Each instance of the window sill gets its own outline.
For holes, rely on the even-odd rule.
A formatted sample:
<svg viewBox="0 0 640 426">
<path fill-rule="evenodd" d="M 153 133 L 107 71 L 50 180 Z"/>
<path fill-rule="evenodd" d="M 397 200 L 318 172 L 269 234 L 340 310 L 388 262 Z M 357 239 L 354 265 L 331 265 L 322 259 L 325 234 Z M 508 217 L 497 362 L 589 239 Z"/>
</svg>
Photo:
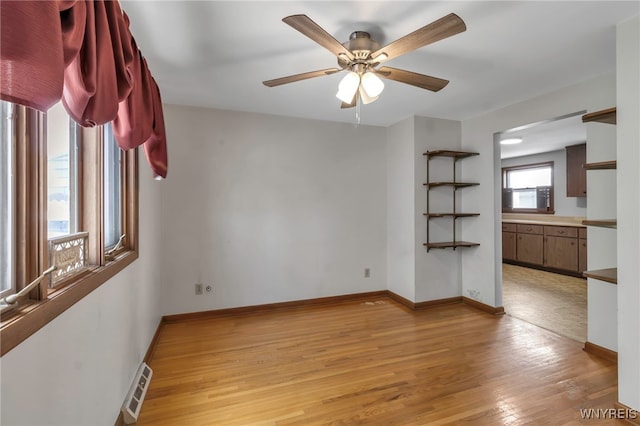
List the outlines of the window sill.
<svg viewBox="0 0 640 426">
<path fill-rule="evenodd" d="M 127 251 L 106 265 L 95 269 L 82 275 L 74 282 L 51 292 L 45 300 L 39 301 L 31 300 L 21 301 L 21 306 L 11 311 L 5 312 L 0 319 L 0 357 L 4 355 L 77 302 L 121 271 L 138 258 L 138 251 Z"/>
</svg>

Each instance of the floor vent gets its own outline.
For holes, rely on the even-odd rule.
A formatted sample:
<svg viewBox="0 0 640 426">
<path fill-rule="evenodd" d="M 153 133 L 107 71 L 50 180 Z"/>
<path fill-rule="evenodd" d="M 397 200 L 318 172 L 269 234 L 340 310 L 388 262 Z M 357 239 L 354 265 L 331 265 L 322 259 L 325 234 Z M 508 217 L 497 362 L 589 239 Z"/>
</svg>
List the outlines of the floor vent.
<svg viewBox="0 0 640 426">
<path fill-rule="evenodd" d="M 151 369 L 147 364 L 143 362 L 138 369 L 131 387 L 123 405 L 122 410 L 125 424 L 131 424 L 136 423 L 153 373 Z"/>
</svg>

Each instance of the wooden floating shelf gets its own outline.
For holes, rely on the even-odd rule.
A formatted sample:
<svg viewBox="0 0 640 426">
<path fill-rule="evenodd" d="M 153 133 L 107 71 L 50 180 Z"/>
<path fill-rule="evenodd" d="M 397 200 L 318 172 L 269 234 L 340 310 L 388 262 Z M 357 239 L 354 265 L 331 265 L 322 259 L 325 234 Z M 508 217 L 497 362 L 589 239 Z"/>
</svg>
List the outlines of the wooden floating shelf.
<svg viewBox="0 0 640 426">
<path fill-rule="evenodd" d="M 479 216 L 479 213 L 424 213 L 424 215 L 430 218 L 451 217 L 455 218 L 462 217 L 468 217 Z"/>
<path fill-rule="evenodd" d="M 427 242 L 423 244 L 426 248 L 428 253 L 432 249 L 442 249 L 451 248 L 454 250 L 459 247 L 473 247 L 480 244 L 464 241 L 459 241 L 456 235 L 456 218 L 476 216 L 480 213 L 459 213 L 456 208 L 456 199 L 455 192 L 460 188 L 475 186 L 480 184 L 476 182 L 458 182 L 456 176 L 456 161 L 466 158 L 479 155 L 479 153 L 474 152 L 451 150 L 435 150 L 425 152 L 423 155 L 427 157 L 427 182 L 423 184 L 427 189 L 426 206 L 428 211 L 423 214 L 427 217 L 426 230 Z M 453 195 L 452 200 L 452 209 L 448 212 L 432 212 L 429 201 L 430 190 L 439 187 L 448 187 L 454 190 L 448 195 Z M 434 182 L 430 179 L 429 170 L 430 160 L 438 157 L 452 159 L 451 163 L 453 170 L 450 181 L 440 181 Z M 453 226 L 451 234 L 451 241 L 432 242 L 429 231 L 430 223 L 432 218 L 451 218 L 451 225 Z"/>
<path fill-rule="evenodd" d="M 607 228 L 616 229 L 617 227 L 617 220 L 615 219 L 610 219 L 608 220 L 583 220 L 582 223 L 583 225 Z"/>
<path fill-rule="evenodd" d="M 614 160 L 612 161 L 597 162 L 591 163 L 587 163 L 583 164 L 583 168 L 586 170 L 607 170 L 616 169 L 617 167 L 617 161 Z"/>
<path fill-rule="evenodd" d="M 455 189 L 479 185 L 479 183 L 461 182 L 431 182 L 429 183 L 424 183 L 423 185 L 429 187 L 427 188 L 432 188 L 446 186 L 450 186 L 455 188 Z"/>
<path fill-rule="evenodd" d="M 451 248 L 455 249 L 461 247 L 467 247 L 465 248 L 478 246 L 481 244 L 472 242 L 460 241 L 455 241 L 451 242 L 434 242 L 422 244 L 428 249 L 426 250 L 433 249 L 442 249 Z"/>
<path fill-rule="evenodd" d="M 608 268 L 606 269 L 595 270 L 587 271 L 583 272 L 583 275 L 588 278 L 591 278 L 607 282 L 614 284 L 617 284 L 617 268 Z"/>
<path fill-rule="evenodd" d="M 428 158 L 435 157 L 451 157 L 455 159 L 459 159 L 466 158 L 472 156 L 479 155 L 479 153 L 473 152 L 456 151 L 450 150 L 435 150 L 433 151 L 428 151 L 423 154 Z"/>
<path fill-rule="evenodd" d="M 583 115 L 581 120 L 586 123 L 587 122 L 597 122 L 609 124 L 616 124 L 616 107 L 598 111 L 597 111 Z"/>
<path fill-rule="evenodd" d="M 617 111 L 614 106 L 613 108 L 606 109 L 583 115 L 582 122 L 597 122 L 616 125 L 616 115 Z M 595 279 L 613 284 L 617 284 L 617 268 L 606 268 L 608 269 L 592 270 L 583 272 L 584 277 Z M 588 163 L 582 166 L 588 170 L 617 169 L 617 161 L 604 161 L 606 162 Z M 611 220 L 586 220 L 582 221 L 583 225 L 609 228 L 617 228 L 617 221 L 613 219 Z"/>
</svg>

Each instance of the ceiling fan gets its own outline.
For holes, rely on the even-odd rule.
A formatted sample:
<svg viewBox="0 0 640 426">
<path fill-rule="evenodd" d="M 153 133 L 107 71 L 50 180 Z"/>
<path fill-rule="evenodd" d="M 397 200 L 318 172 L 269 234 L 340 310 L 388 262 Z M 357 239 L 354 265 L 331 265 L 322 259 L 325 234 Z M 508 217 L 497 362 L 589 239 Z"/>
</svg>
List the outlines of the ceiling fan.
<svg viewBox="0 0 640 426">
<path fill-rule="evenodd" d="M 436 92 L 445 87 L 450 81 L 405 70 L 379 65 L 384 62 L 424 46 L 465 31 L 466 26 L 463 20 L 453 12 L 443 17 L 383 47 L 377 41 L 373 40 L 368 32 L 356 31 L 351 34 L 349 41 L 342 44 L 307 16 L 303 14 L 285 17 L 283 21 L 336 55 L 339 68 L 328 68 L 265 81 L 264 85 L 272 87 L 307 79 L 348 71 L 347 75 L 340 82 L 336 96 L 342 101 L 341 108 L 355 107 L 358 97 L 364 105 L 377 100 L 384 87 L 381 77 Z"/>
</svg>

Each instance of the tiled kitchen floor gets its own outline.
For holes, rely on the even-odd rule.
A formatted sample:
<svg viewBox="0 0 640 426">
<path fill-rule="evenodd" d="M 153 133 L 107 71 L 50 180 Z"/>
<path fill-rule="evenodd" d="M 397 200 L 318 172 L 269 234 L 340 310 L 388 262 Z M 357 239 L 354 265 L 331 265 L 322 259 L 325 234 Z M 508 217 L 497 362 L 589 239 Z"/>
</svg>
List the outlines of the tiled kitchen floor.
<svg viewBox="0 0 640 426">
<path fill-rule="evenodd" d="M 507 314 L 576 340 L 583 342 L 587 341 L 587 280 L 508 264 L 503 264 L 503 305 Z"/>
</svg>

